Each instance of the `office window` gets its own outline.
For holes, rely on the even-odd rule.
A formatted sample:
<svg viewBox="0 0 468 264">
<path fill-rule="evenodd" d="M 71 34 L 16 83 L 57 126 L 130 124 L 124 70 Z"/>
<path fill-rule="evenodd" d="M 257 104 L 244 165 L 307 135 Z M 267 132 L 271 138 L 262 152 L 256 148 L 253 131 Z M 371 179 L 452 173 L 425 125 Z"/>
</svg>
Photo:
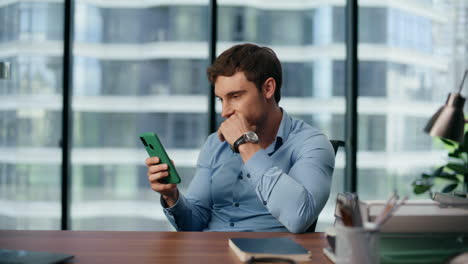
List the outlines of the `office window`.
<svg viewBox="0 0 468 264">
<path fill-rule="evenodd" d="M 11 4 L 3 6 L 0 10 L 0 42 L 6 42 L 16 40 L 18 39 L 18 31 L 19 23 L 18 14 L 19 10 L 18 8 L 18 4 Z"/>
<path fill-rule="evenodd" d="M 269 11 L 265 19 L 269 20 L 271 25 L 265 33 L 271 37 L 271 41 L 268 45 L 301 45 L 305 44 L 303 40 L 303 33 L 304 21 L 306 21 L 307 16 L 304 15 L 301 10 L 290 11 L 284 10 L 279 11 Z"/>
<path fill-rule="evenodd" d="M 382 84 L 386 83 L 387 78 L 386 77 L 387 66 L 385 62 L 373 61 L 363 61 L 359 63 L 359 95 L 363 96 L 378 97 L 385 97 L 387 93 L 386 87 Z"/>
<path fill-rule="evenodd" d="M 169 40 L 169 6 L 150 6 L 146 8 L 119 8 L 111 6 L 105 8 L 86 4 L 85 3 L 77 2 L 75 10 L 75 15 L 83 19 L 75 19 L 75 38 L 76 42 L 96 43 L 146 43 Z"/>
<path fill-rule="evenodd" d="M 380 61 L 360 61 L 359 64 L 359 88 L 358 86 L 359 95 L 363 96 L 372 97 L 385 97 L 387 93 L 387 63 Z M 333 94 L 339 96 L 345 96 L 345 61 L 333 61 Z"/>
<path fill-rule="evenodd" d="M 360 29 L 358 38 L 361 43 L 386 44 L 387 42 L 387 34 L 386 30 L 388 22 L 388 8 L 378 7 L 367 7 L 361 5 L 359 8 L 359 25 Z M 333 7 L 333 42 L 340 43 L 345 43 L 346 18 L 345 9 L 341 7 Z"/>
<path fill-rule="evenodd" d="M 0 39 L 3 47 L 0 51 L 0 61 L 7 61 L 11 63 L 11 78 L 7 80 L 0 80 L 0 209 L 0 229 L 60 229 L 61 153 L 60 145 L 61 137 L 62 86 L 62 69 L 63 3 L 27 2 L 13 2 L 0 5 Z"/>
<path fill-rule="evenodd" d="M 79 230 L 173 230 L 159 207 L 159 195 L 150 190 L 143 161 L 147 156 L 136 136 L 141 132 L 154 131 L 158 133 L 183 179 L 180 189 L 185 192 L 193 176 L 199 149 L 207 135 L 207 96 L 209 88 L 206 76 L 209 24 L 208 1 L 163 3 L 139 0 L 126 2 L 125 6 L 114 1 L 75 1 L 74 34 L 72 186 L 72 228 Z M 466 23 L 468 8 L 466 1 L 444 1 L 418 0 L 399 3 L 380 1 L 360 5 L 359 30 L 359 100 L 358 191 L 362 199 L 385 199 L 390 191 L 397 189 L 403 194 L 411 194 L 410 181 L 423 171 L 437 164 L 438 148 L 430 137 L 421 131 L 427 119 L 443 104 L 448 93 L 456 89 L 468 62 Z M 60 229 L 61 117 L 62 105 L 63 3 L 59 1 L 5 1 L 0 6 L 0 60 L 12 62 L 12 79 L 0 81 L 0 227 L 6 229 Z M 273 48 L 282 62 L 284 73 L 281 106 L 289 113 L 320 129 L 331 139 L 344 139 L 345 89 L 345 2 L 315 5 L 309 1 L 298 0 L 291 3 L 270 2 L 266 7 L 251 1 L 235 3 L 220 0 L 218 18 L 218 54 L 234 43 L 253 42 Z M 330 200 L 320 216 L 318 232 L 333 223 L 334 194 L 343 191 L 345 159 L 342 150 L 337 155 Z M 218 124 L 223 119 L 217 115 Z"/>
<path fill-rule="evenodd" d="M 53 96 L 61 93 L 62 85 L 62 58 L 59 56 L 45 56 L 47 55 L 37 53 L 29 55 L 19 54 L 2 58 L 1 60 L 9 61 L 11 65 L 11 80 L 2 80 L 0 84 L 0 95 L 9 96 L 27 96 L 34 95 L 38 96 L 38 100 L 43 100 L 48 97 L 39 97 L 44 95 L 51 96 L 47 99 L 55 98 L 49 102 L 54 102 L 61 99 L 59 99 Z M 14 45 L 14 44 L 8 42 L 7 46 Z"/>
<path fill-rule="evenodd" d="M 429 199 L 428 195 L 419 196 L 412 194 L 412 188 L 411 184 L 419 174 L 415 174 L 415 170 L 420 172 L 427 171 L 427 168 L 402 165 L 400 168 L 395 167 L 386 169 L 382 168 L 361 168 L 359 171 L 358 189 L 361 190 L 359 194 L 360 198 L 364 200 L 387 200 L 391 191 L 396 190 L 401 194 L 408 195 L 412 199 Z"/>
<path fill-rule="evenodd" d="M 401 138 L 402 143 L 395 146 L 399 151 L 421 151 L 421 152 L 434 150 L 433 149 L 437 147 L 434 145 L 434 141 L 431 137 L 427 136 L 423 136 L 419 133 L 412 133 L 412 131 L 423 131 L 428 121 L 427 118 L 414 116 L 402 116 L 400 126 L 396 128 L 395 134 L 399 134 L 403 137 Z"/>
<path fill-rule="evenodd" d="M 368 114 L 368 115 L 361 114 L 358 119 L 359 127 L 360 127 L 359 132 L 358 139 L 359 137 L 358 146 L 359 150 L 366 151 L 385 151 L 386 149 L 387 122 L 387 119 L 385 115 Z"/>
<path fill-rule="evenodd" d="M 359 10 L 359 26 L 362 31 L 359 31 L 359 42 L 364 43 L 383 44 L 387 43 L 387 35 L 385 30 L 381 30 L 387 28 L 388 14 L 388 8 L 372 8 L 360 7 Z"/>
<path fill-rule="evenodd" d="M 388 85 L 394 87 L 391 96 L 394 98 L 399 98 L 403 100 L 411 99 L 412 100 L 422 102 L 427 101 L 437 103 L 435 102 L 440 102 L 440 98 L 446 96 L 448 92 L 441 89 L 436 89 L 447 79 L 446 74 L 430 67 L 397 63 L 390 63 L 388 70 Z"/>
<path fill-rule="evenodd" d="M 171 59 L 168 66 L 169 76 L 169 86 L 172 88 L 169 90 L 170 94 L 181 95 L 206 95 L 209 91 L 209 84 L 206 73 L 206 69 L 208 66 L 207 60 L 203 59 Z M 182 75 L 185 78 L 181 78 Z"/>
<path fill-rule="evenodd" d="M 385 115 L 375 114 L 362 114 L 358 117 L 358 121 L 360 128 L 358 131 L 358 149 L 363 151 L 370 152 L 379 152 L 387 150 L 387 134 L 392 132 L 387 132 L 387 118 Z M 345 116 L 338 114 L 332 115 L 328 131 L 329 131 L 328 135 L 333 139 L 334 138 L 342 139 L 345 138 L 344 131 L 345 128 L 342 122 Z M 372 164 L 372 159 L 367 162 Z"/>
<path fill-rule="evenodd" d="M 264 9 L 247 5 L 245 6 L 238 6 L 220 5 L 220 9 L 219 13 L 223 14 L 218 17 L 219 22 L 218 27 L 219 41 L 240 42 L 253 42 L 265 45 L 279 45 L 294 46 L 312 44 L 313 40 L 314 21 L 315 17 L 315 10 L 310 8 L 305 11 L 301 9 L 297 9 L 291 10 L 282 8 L 272 9 Z"/>
<path fill-rule="evenodd" d="M 358 187 L 360 199 L 365 200 L 374 200 L 379 199 L 386 200 L 390 194 L 388 190 L 394 190 L 395 185 L 394 182 L 396 179 L 396 175 L 392 174 L 391 171 L 388 171 L 383 168 L 359 168 L 359 174 Z"/>
<path fill-rule="evenodd" d="M 221 6 L 219 9 L 223 16 L 218 17 L 218 25 L 219 29 L 218 32 L 219 34 L 218 39 L 221 41 L 241 41 L 246 39 L 245 34 L 246 36 L 248 28 L 247 19 L 249 14 L 250 8 L 244 7 L 237 7 Z"/>
<path fill-rule="evenodd" d="M 169 13 L 169 39 L 172 41 L 184 41 L 203 42 L 207 41 L 208 37 L 209 30 L 208 21 L 208 8 L 204 5 L 189 5 L 185 6 L 181 5 L 170 6 Z"/>
<path fill-rule="evenodd" d="M 437 29 L 440 19 L 436 18 L 437 16 L 431 19 L 430 17 L 422 15 L 417 15 L 413 12 L 407 11 L 406 7 L 394 8 L 388 10 L 388 25 L 387 29 L 388 43 L 389 46 L 394 47 L 414 50 L 422 52 L 431 53 L 436 52 L 433 50 L 434 40 L 433 32 Z M 420 10 L 432 10 L 436 9 L 436 12 L 441 10 L 445 7 L 440 7 L 436 5 L 431 6 L 421 6 Z"/>
<path fill-rule="evenodd" d="M 250 4 L 232 5 L 224 1 L 219 1 L 220 8 L 219 12 L 220 26 L 218 30 L 220 36 L 218 44 L 225 49 L 233 43 L 254 42 L 274 49 L 283 66 L 283 81 L 281 89 L 282 98 L 279 105 L 290 114 L 320 129 L 331 139 L 345 139 L 333 137 L 336 135 L 343 135 L 344 127 L 344 99 L 343 94 L 337 95 L 333 93 L 334 80 L 339 77 L 333 71 L 333 60 L 327 55 L 335 51 L 344 52 L 344 46 L 335 47 L 327 46 L 331 43 L 333 15 L 331 5 L 322 5 L 311 8 L 307 1 L 296 1 L 293 8 L 283 4 L 273 3 L 268 8 Z M 343 191 L 343 152 L 339 151 L 337 167 L 333 176 L 332 197 L 320 216 L 317 230 L 322 230 L 333 222 L 331 217 L 336 193 Z M 332 116 L 337 111 L 341 114 L 333 120 Z M 222 105 L 218 104 L 217 109 L 219 114 Z M 217 118 L 218 123 L 223 122 L 222 117 Z M 323 52 L 317 52 L 317 48 L 323 48 Z M 341 129 L 341 133 L 335 132 Z M 242 15 L 238 14 L 243 10 Z"/>
<path fill-rule="evenodd" d="M 63 4 L 59 3 L 22 2 L 17 5 L 17 17 L 11 19 L 15 20 L 19 20 L 19 34 L 18 39 L 23 40 L 34 41 L 35 43 L 40 42 L 57 40 L 60 41 L 63 37 L 63 14 Z"/>
<path fill-rule="evenodd" d="M 333 43 L 343 43 L 345 42 L 346 34 L 346 22 L 345 9 L 341 6 L 339 7 L 333 7 L 332 10 L 333 17 L 332 38 Z"/>
<path fill-rule="evenodd" d="M 142 37 L 144 34 L 144 26 L 141 22 L 141 18 L 144 13 L 143 9 L 101 8 L 100 13 L 103 22 L 103 43 L 138 43 L 142 41 Z"/>
<path fill-rule="evenodd" d="M 466 25 L 467 3 L 458 1 L 433 2 L 428 1 L 423 3 L 406 2 L 384 7 L 380 8 L 368 7 L 364 2 L 360 7 L 361 12 L 359 31 L 368 36 L 359 39 L 359 92 L 358 107 L 359 111 L 358 166 L 358 192 L 363 199 L 386 199 L 395 188 L 401 194 L 418 197 L 412 194 L 411 182 L 424 171 L 439 164 L 439 148 L 432 143 L 433 139 L 422 131 L 430 117 L 445 101 L 447 94 L 454 90 L 467 64 L 467 53 L 468 39 L 465 31 Z M 333 91 L 339 94 L 342 79 L 338 79 Z M 334 65 L 337 72 L 343 72 L 341 61 Z M 374 23 L 370 23 L 373 17 L 381 17 Z M 368 41 L 378 37 L 386 41 Z M 445 15 L 453 12 L 459 15 L 449 17 Z"/>
<path fill-rule="evenodd" d="M 185 191 L 192 178 L 199 149 L 207 136 L 207 96 L 209 88 L 206 76 L 207 59 L 208 13 L 207 3 L 161 5 L 156 3 L 148 5 L 145 1 L 135 1 L 123 8 L 116 3 L 95 4 L 87 1 L 77 1 L 78 10 L 75 14 L 75 30 L 78 37 L 75 42 L 74 55 L 74 80 L 73 117 L 74 137 L 72 152 L 73 191 L 71 227 L 77 230 L 173 230 L 163 213 L 159 201 L 159 194 L 151 190 L 146 174 L 145 160 L 147 155 L 138 137 L 141 132 L 156 132 L 176 166 L 182 179 L 181 192 Z"/>
<path fill-rule="evenodd" d="M 282 66 L 283 70 L 283 74 L 282 97 L 312 97 L 314 93 L 313 88 L 314 90 L 314 72 L 312 63 L 283 63 Z"/>
</svg>

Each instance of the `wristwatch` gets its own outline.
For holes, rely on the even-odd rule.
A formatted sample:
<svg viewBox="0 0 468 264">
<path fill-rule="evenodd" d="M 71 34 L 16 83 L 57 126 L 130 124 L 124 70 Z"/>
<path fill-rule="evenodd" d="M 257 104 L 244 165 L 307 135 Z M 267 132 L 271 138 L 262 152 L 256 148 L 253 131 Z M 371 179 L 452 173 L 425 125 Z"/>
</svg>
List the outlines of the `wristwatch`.
<svg viewBox="0 0 468 264">
<path fill-rule="evenodd" d="M 242 144 L 249 142 L 254 143 L 258 143 L 259 141 L 259 139 L 256 133 L 252 131 L 247 131 L 249 132 L 244 133 L 240 138 L 235 141 L 231 147 L 231 148 L 235 153 L 239 153 L 239 146 Z"/>
</svg>

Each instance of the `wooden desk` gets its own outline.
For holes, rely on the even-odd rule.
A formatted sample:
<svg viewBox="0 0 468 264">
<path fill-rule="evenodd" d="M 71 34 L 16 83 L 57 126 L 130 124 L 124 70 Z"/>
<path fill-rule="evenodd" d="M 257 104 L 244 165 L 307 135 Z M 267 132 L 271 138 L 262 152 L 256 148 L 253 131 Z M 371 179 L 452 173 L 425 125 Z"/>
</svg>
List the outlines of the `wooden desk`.
<svg viewBox="0 0 468 264">
<path fill-rule="evenodd" d="M 322 253 L 322 248 L 327 244 L 323 233 L 313 233 L 296 235 L 288 233 L 242 233 L 180 232 L 120 232 L 98 231 L 40 231 L 0 230 L 0 248 L 40 251 L 60 252 L 74 255 L 76 257 L 69 263 L 104 263 L 108 264 L 119 263 L 149 263 L 153 264 L 160 263 L 164 264 L 181 263 L 219 263 L 224 264 L 241 263 L 228 246 L 228 239 L 234 237 L 264 238 L 269 237 L 290 237 L 313 253 L 311 261 L 304 263 L 330 263 Z"/>
</svg>

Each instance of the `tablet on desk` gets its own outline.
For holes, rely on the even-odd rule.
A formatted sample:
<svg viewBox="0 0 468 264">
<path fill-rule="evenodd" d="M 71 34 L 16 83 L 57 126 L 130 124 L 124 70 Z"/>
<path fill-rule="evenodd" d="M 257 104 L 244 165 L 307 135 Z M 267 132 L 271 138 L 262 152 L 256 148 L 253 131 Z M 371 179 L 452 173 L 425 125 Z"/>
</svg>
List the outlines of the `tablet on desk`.
<svg viewBox="0 0 468 264">
<path fill-rule="evenodd" d="M 72 255 L 60 253 L 44 252 L 21 250 L 0 249 L 0 263 L 7 263 L 11 264 L 15 263 L 30 264 L 41 264 L 58 263 L 62 263 L 74 257 Z"/>
</svg>

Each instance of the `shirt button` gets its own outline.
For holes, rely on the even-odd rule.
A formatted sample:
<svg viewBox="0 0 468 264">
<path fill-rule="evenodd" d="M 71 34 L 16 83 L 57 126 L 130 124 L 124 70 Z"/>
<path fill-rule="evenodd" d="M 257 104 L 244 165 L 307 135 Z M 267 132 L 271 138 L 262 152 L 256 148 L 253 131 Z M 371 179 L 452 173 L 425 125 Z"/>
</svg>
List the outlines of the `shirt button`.
<svg viewBox="0 0 468 264">
<path fill-rule="evenodd" d="M 239 203 L 235 203 L 234 205 L 235 207 L 239 207 Z"/>
<path fill-rule="evenodd" d="M 234 223 L 230 223 L 230 226 L 233 227 L 234 225 Z"/>
<path fill-rule="evenodd" d="M 262 202 L 264 203 L 262 204 L 267 205 L 267 202 L 265 201 Z"/>
<path fill-rule="evenodd" d="M 250 178 L 250 174 L 245 175 L 248 177 L 246 178 Z"/>
</svg>

